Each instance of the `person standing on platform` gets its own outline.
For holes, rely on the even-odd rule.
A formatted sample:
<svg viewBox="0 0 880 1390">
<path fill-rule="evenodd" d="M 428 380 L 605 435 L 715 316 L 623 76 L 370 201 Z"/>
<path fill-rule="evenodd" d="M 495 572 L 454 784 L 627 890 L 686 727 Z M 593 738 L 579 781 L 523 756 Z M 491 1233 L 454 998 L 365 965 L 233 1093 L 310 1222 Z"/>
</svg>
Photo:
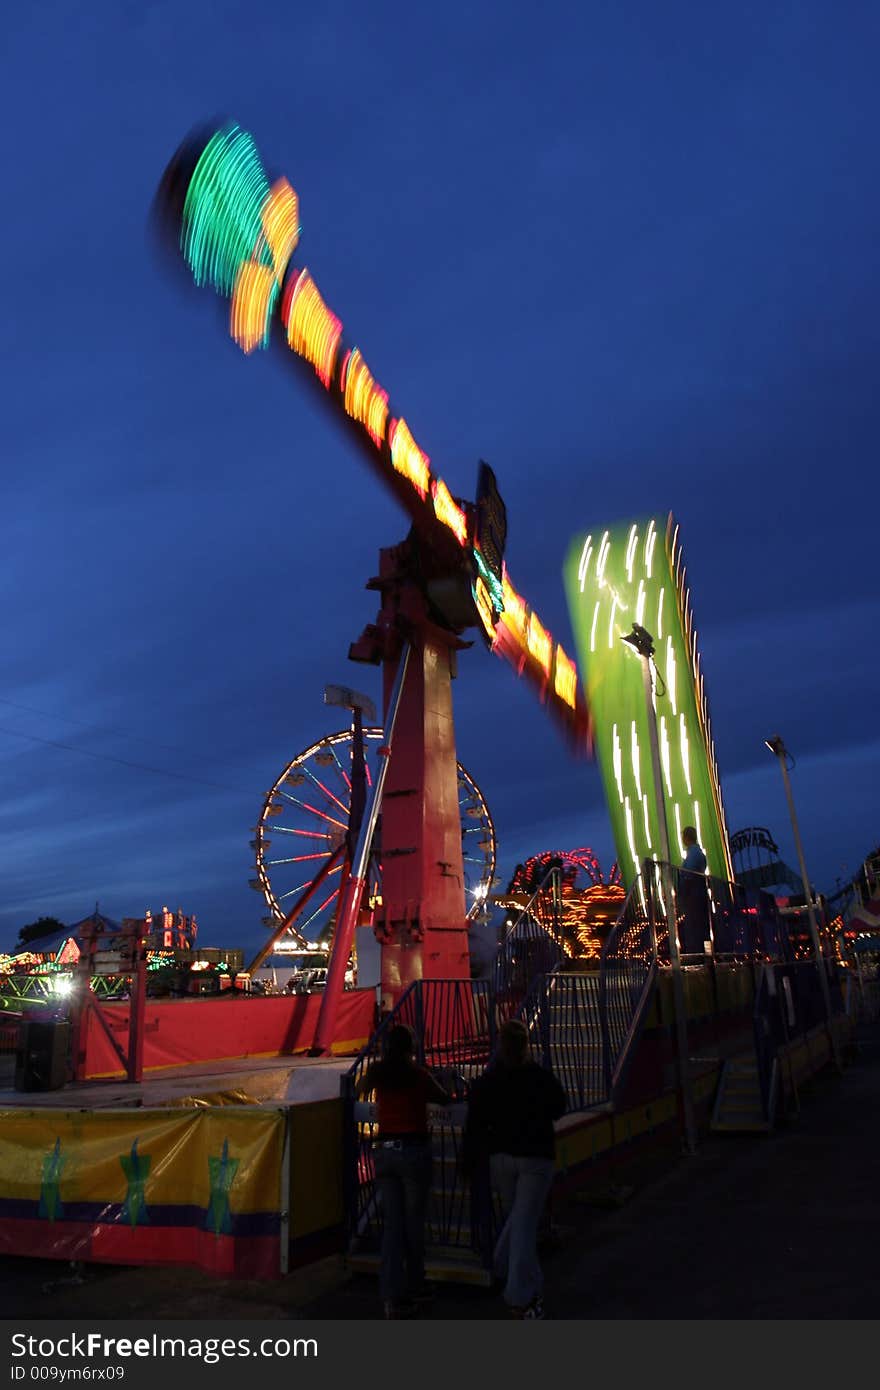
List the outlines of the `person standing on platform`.
<svg viewBox="0 0 880 1390">
<path fill-rule="evenodd" d="M 513 1318 L 543 1318 L 543 1276 L 537 1252 L 538 1227 L 552 1183 L 555 1165 L 555 1123 L 568 1107 L 566 1093 L 556 1075 L 530 1059 L 528 1031 L 520 1020 L 508 1020 L 500 1028 L 496 1060 L 470 1088 L 464 1140 L 464 1167 L 478 1181 L 480 1161 L 488 1157 L 492 1183 L 501 1200 L 505 1221 L 494 1249 L 493 1261 L 495 1277 L 504 1281 L 503 1296 Z"/>
<path fill-rule="evenodd" d="M 707 863 L 706 856 L 698 842 L 696 828 L 687 825 L 682 831 L 682 842 L 685 852 L 679 875 L 678 903 L 681 916 L 680 947 L 683 955 L 703 955 L 705 948 L 704 943 L 709 937 L 709 916 L 707 886 L 705 874 Z"/>
<path fill-rule="evenodd" d="M 449 1104 L 452 1098 L 428 1070 L 414 1061 L 415 1041 L 411 1029 L 398 1023 L 389 1030 L 384 1057 L 369 1068 L 357 1091 L 361 1097 L 375 1093 L 378 1130 L 373 1146 L 374 1173 L 382 1210 L 383 1229 L 380 1262 L 380 1289 L 385 1317 L 395 1319 L 415 1317 L 425 1296 L 424 1229 L 432 1166 L 431 1143 L 427 1112 L 429 1104 Z"/>
</svg>

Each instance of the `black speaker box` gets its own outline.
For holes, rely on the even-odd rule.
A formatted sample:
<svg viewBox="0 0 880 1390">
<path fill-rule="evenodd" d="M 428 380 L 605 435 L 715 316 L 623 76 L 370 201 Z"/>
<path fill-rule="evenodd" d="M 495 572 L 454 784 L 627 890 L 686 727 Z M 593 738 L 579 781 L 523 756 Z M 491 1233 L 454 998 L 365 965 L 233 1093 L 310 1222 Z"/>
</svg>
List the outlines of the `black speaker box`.
<svg viewBox="0 0 880 1390">
<path fill-rule="evenodd" d="M 65 1085 L 67 1078 L 70 1026 L 66 1020 L 23 1020 L 20 1026 L 16 1058 L 14 1082 L 15 1089 L 21 1091 L 34 1091 L 59 1089 Z"/>
</svg>

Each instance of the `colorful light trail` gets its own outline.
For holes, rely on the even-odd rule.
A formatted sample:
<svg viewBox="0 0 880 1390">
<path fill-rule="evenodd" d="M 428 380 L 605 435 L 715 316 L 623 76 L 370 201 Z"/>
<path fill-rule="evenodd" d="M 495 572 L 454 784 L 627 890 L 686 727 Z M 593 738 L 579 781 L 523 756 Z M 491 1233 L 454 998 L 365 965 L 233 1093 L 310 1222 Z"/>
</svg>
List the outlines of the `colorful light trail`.
<svg viewBox="0 0 880 1390">
<path fill-rule="evenodd" d="M 645 518 L 581 537 L 572 544 L 565 568 L 568 602 L 586 680 L 587 697 L 595 723 L 595 738 L 618 855 L 627 887 L 633 882 L 643 858 L 659 858 L 656 791 L 653 781 L 641 659 L 623 639 L 637 621 L 650 632 L 656 644 L 655 703 L 665 806 L 673 862 L 681 861 L 681 828 L 691 823 L 707 856 L 709 875 L 730 880 L 732 873 L 720 786 L 689 593 L 676 524 L 669 519 Z"/>
</svg>

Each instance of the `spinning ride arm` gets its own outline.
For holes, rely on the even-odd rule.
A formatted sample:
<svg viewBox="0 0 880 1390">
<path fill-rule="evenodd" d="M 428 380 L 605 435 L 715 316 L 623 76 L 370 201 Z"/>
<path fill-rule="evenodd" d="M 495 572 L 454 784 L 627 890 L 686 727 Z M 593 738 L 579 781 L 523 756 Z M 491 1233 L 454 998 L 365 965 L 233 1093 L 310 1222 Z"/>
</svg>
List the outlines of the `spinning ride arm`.
<svg viewBox="0 0 880 1390">
<path fill-rule="evenodd" d="M 344 341 L 342 322 L 325 303 L 308 269 L 292 265 L 300 234 L 298 195 L 284 177 L 271 185 L 250 136 L 233 123 L 192 136 L 180 148 L 165 172 L 155 203 L 162 229 L 173 237 L 197 285 L 208 285 L 230 301 L 229 333 L 245 353 L 267 347 L 273 333 L 294 355 L 311 366 L 314 376 L 367 455 L 372 467 L 405 510 L 431 557 L 431 570 L 443 576 L 456 595 L 448 625 L 454 630 L 477 626 L 490 647 L 531 683 L 577 749 L 591 749 L 591 723 L 575 665 L 512 584 L 503 557 L 507 521 L 491 470 L 481 464 L 478 501 L 474 504 L 454 497 L 414 438 L 406 419 L 391 406 L 388 394 L 374 378 L 359 348 Z"/>
</svg>

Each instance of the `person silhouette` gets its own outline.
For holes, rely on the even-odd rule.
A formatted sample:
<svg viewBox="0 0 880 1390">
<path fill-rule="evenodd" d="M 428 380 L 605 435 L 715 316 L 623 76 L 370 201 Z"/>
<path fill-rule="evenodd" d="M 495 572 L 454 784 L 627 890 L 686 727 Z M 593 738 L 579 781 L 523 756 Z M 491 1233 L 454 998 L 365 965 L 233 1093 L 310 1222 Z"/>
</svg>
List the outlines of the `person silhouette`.
<svg viewBox="0 0 880 1390">
<path fill-rule="evenodd" d="M 499 1195 L 505 1219 L 492 1254 L 495 1276 L 504 1282 L 503 1296 L 513 1318 L 543 1318 L 543 1275 L 536 1246 L 539 1224 L 553 1180 L 555 1161 L 554 1122 L 567 1110 L 567 1095 L 555 1074 L 529 1058 L 528 1030 L 519 1019 L 510 1019 L 500 1027 L 496 1058 L 483 1076 L 474 1081 L 469 1092 L 464 1141 L 464 1166 L 473 1181 L 480 1181 L 480 1163 L 488 1156 L 492 1184 Z"/>
<path fill-rule="evenodd" d="M 683 955 L 703 955 L 705 948 L 704 943 L 709 937 L 709 913 L 706 877 L 707 859 L 698 842 L 697 832 L 694 826 L 685 826 L 682 831 L 682 843 L 685 851 L 678 877 L 678 905 L 681 916 L 680 937 L 680 948 Z"/>
<path fill-rule="evenodd" d="M 380 1289 L 385 1317 L 396 1319 L 416 1316 L 419 1302 L 425 1297 L 424 1234 L 427 1200 L 431 1182 L 432 1158 L 427 1108 L 429 1104 L 449 1104 L 452 1098 L 428 1070 L 414 1061 L 415 1037 L 407 1025 L 397 1024 L 390 1028 L 383 1058 L 369 1067 L 358 1089 L 359 1095 L 375 1094 L 379 1130 L 373 1145 L 374 1174 L 381 1204 L 383 1225 L 380 1261 Z"/>
</svg>

